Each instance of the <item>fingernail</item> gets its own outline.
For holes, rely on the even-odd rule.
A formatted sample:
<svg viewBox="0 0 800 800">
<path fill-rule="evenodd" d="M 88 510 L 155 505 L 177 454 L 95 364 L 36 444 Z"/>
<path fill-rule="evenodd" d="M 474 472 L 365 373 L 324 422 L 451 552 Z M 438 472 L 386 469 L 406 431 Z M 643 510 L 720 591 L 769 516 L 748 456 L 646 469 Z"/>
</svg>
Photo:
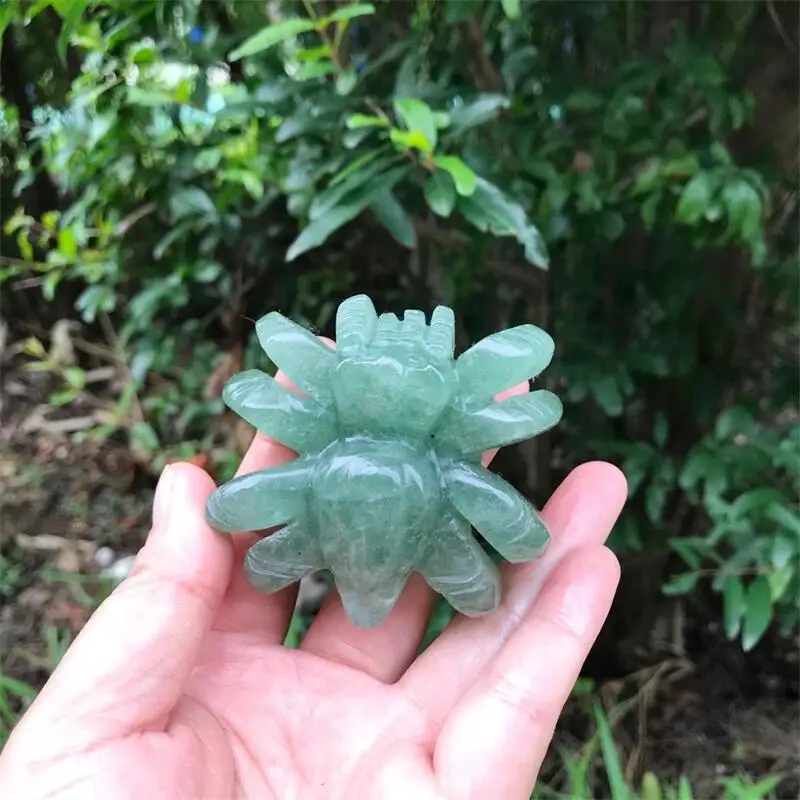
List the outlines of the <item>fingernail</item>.
<svg viewBox="0 0 800 800">
<path fill-rule="evenodd" d="M 169 518 L 175 481 L 175 469 L 173 465 L 169 464 L 163 469 L 156 488 L 153 507 L 153 523 L 154 527 L 166 524 Z"/>
</svg>

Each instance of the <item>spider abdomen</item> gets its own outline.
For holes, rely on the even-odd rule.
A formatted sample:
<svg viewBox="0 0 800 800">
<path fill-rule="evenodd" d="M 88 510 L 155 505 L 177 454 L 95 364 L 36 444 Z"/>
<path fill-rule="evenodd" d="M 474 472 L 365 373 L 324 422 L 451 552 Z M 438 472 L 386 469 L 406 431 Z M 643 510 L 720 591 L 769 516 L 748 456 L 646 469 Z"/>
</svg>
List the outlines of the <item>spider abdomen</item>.
<svg viewBox="0 0 800 800">
<path fill-rule="evenodd" d="M 354 437 L 337 440 L 320 454 L 311 479 L 311 512 L 325 560 L 336 577 L 358 591 L 368 593 L 377 587 L 406 575 L 414 568 L 441 511 L 444 499 L 441 479 L 432 450 L 400 440 L 379 440 Z"/>
</svg>

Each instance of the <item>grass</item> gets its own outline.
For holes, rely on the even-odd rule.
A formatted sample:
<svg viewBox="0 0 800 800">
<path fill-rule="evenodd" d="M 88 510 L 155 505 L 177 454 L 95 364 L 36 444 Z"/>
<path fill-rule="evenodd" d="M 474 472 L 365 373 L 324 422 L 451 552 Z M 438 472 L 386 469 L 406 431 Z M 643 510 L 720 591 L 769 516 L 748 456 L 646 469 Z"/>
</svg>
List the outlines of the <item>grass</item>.
<svg viewBox="0 0 800 800">
<path fill-rule="evenodd" d="M 13 728 L 21 715 L 33 701 L 37 694 L 37 690 L 28 684 L 7 675 L 0 673 L 0 748 L 4 745 Z"/>
<path fill-rule="evenodd" d="M 688 778 L 683 776 L 674 783 L 663 781 L 652 772 L 646 772 L 638 786 L 634 786 L 626 778 L 620 749 L 614 739 L 609 718 L 598 700 L 592 700 L 591 711 L 595 726 L 595 732 L 584 745 L 575 752 L 561 751 L 558 756 L 565 776 L 564 785 L 559 787 L 539 785 L 531 796 L 531 800 L 591 800 L 598 797 L 607 797 L 611 800 L 700 800 Z M 745 774 L 722 777 L 718 780 L 717 792 L 713 796 L 715 800 L 777 800 L 780 796 L 775 793 L 782 780 L 782 775 L 772 775 L 756 780 Z M 619 707 L 615 711 L 618 715 L 622 712 Z"/>
</svg>

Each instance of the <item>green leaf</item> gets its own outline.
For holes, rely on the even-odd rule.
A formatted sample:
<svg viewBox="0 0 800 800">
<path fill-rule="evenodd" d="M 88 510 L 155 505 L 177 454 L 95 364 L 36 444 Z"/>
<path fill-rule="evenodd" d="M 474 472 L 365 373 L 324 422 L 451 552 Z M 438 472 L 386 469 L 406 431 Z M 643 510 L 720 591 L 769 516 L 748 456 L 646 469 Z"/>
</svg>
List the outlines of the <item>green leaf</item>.
<svg viewBox="0 0 800 800">
<path fill-rule="evenodd" d="M 306 133 L 314 127 L 315 123 L 314 119 L 306 114 L 300 113 L 300 114 L 289 116 L 284 119 L 277 130 L 275 136 L 276 141 L 280 143 L 284 143 L 302 134 Z"/>
<path fill-rule="evenodd" d="M 606 102 L 605 98 L 601 95 L 595 92 L 588 90 L 578 90 L 568 96 L 564 103 L 566 109 L 576 111 L 593 111 L 602 108 Z"/>
<path fill-rule="evenodd" d="M 70 38 L 75 31 L 82 17 L 91 0 L 62 0 L 52 5 L 62 18 L 62 28 L 57 43 L 57 50 L 62 62 L 66 60 L 66 54 Z"/>
<path fill-rule="evenodd" d="M 433 159 L 436 166 L 448 172 L 454 181 L 456 190 L 461 196 L 470 196 L 475 192 L 477 185 L 477 177 L 473 171 L 459 158 L 454 156 L 438 156 Z"/>
<path fill-rule="evenodd" d="M 348 21 L 355 18 L 374 14 L 376 10 L 374 5 L 370 3 L 357 3 L 342 7 L 324 18 L 324 22 L 328 23 L 335 22 L 341 22 Z"/>
<path fill-rule="evenodd" d="M 654 227 L 657 213 L 661 198 L 660 193 L 655 193 L 648 196 L 642 205 L 641 210 L 641 215 L 645 228 L 648 232 L 652 231 Z"/>
<path fill-rule="evenodd" d="M 662 592 L 666 595 L 672 596 L 677 595 L 683 595 L 688 593 L 693 590 L 698 580 L 699 576 L 699 572 L 688 572 L 679 575 L 673 578 L 662 585 Z"/>
<path fill-rule="evenodd" d="M 173 105 L 173 96 L 165 90 L 146 88 L 133 85 L 126 88 L 126 100 L 129 104 L 152 108 L 167 106 Z"/>
<path fill-rule="evenodd" d="M 773 542 L 771 550 L 771 564 L 777 569 L 781 569 L 789 563 L 794 555 L 796 550 L 796 545 L 792 540 L 784 536 L 777 536 Z"/>
<path fill-rule="evenodd" d="M 658 412 L 654 421 L 653 438 L 654 443 L 660 448 L 663 448 L 667 441 L 669 426 L 666 415 L 662 412 Z"/>
<path fill-rule="evenodd" d="M 327 76 L 336 72 L 336 66 L 330 61 L 321 61 L 308 62 L 303 64 L 299 67 L 294 75 L 296 81 L 301 82 Z"/>
<path fill-rule="evenodd" d="M 726 182 L 722 190 L 722 198 L 729 216 L 729 233 L 738 233 L 742 240 L 748 241 L 757 235 L 761 229 L 762 219 L 762 203 L 758 191 L 747 181 L 739 177 L 731 181 Z"/>
<path fill-rule="evenodd" d="M 745 610 L 742 634 L 742 649 L 746 652 L 750 651 L 760 640 L 770 624 L 773 606 L 772 601 L 772 590 L 768 579 L 764 576 L 759 576 L 748 585 L 745 597 Z"/>
<path fill-rule="evenodd" d="M 449 173 L 444 170 L 437 170 L 429 176 L 424 188 L 424 196 L 429 207 L 436 215 L 446 218 L 450 216 L 455 205 L 456 197 L 455 185 Z"/>
<path fill-rule="evenodd" d="M 357 129 L 367 127 L 386 127 L 387 123 L 384 119 L 378 116 L 368 115 L 357 113 L 347 117 L 345 124 L 348 129 Z"/>
<path fill-rule="evenodd" d="M 190 231 L 194 224 L 192 220 L 187 220 L 172 228 L 155 246 L 153 252 L 153 256 L 156 260 L 160 260 L 172 244 L 178 241 Z"/>
<path fill-rule="evenodd" d="M 216 216 L 216 209 L 212 200 L 205 191 L 197 187 L 188 186 L 180 189 L 170 197 L 169 204 L 173 222 L 179 221 L 188 217 L 197 216 Z"/>
<path fill-rule="evenodd" d="M 773 572 L 768 575 L 768 579 L 771 591 L 771 596 L 773 603 L 779 601 L 783 596 L 790 583 L 795 575 L 795 570 L 794 565 L 787 565 L 782 568 Z"/>
<path fill-rule="evenodd" d="M 435 150 L 438 139 L 437 125 L 431 108 L 423 101 L 413 98 L 397 99 L 394 104 L 396 114 L 403 122 L 407 129 L 411 132 L 417 132 L 423 134 L 428 146 L 422 148 L 424 152 L 431 153 Z"/>
<path fill-rule="evenodd" d="M 330 60 L 331 52 L 331 46 L 324 44 L 320 46 L 302 49 L 294 53 L 294 57 L 301 62 L 306 62 L 317 61 L 322 59 L 326 59 Z"/>
<path fill-rule="evenodd" d="M 416 149 L 423 153 L 430 154 L 430 142 L 421 131 L 404 131 L 393 127 L 390 132 L 390 140 L 397 146 L 400 151 L 407 150 Z"/>
<path fill-rule="evenodd" d="M 193 280 L 202 283 L 209 283 L 217 279 L 223 271 L 222 265 L 218 262 L 210 260 L 200 261 L 192 265 L 191 270 L 191 276 Z"/>
<path fill-rule="evenodd" d="M 590 379 L 591 391 L 596 401 L 607 415 L 613 417 L 619 416 L 622 412 L 624 407 L 624 402 L 619 382 L 614 374 L 603 374 Z"/>
<path fill-rule="evenodd" d="M 77 256 L 77 245 L 74 233 L 70 228 L 65 228 L 60 230 L 58 236 L 58 250 L 66 259 L 71 260 Z"/>
<path fill-rule="evenodd" d="M 357 73 L 353 69 L 348 69 L 338 74 L 335 87 L 336 93 L 341 96 L 345 96 L 349 94 L 356 85 L 358 81 Z"/>
<path fill-rule="evenodd" d="M 144 422 L 138 422 L 131 426 L 129 430 L 129 435 L 132 443 L 140 449 L 147 451 L 154 451 L 158 450 L 160 445 L 158 437 L 152 426 Z"/>
<path fill-rule="evenodd" d="M 329 187 L 335 186 L 366 165 L 377 158 L 381 153 L 383 149 L 380 148 L 367 152 L 350 162 L 339 171 L 329 183 Z"/>
<path fill-rule="evenodd" d="M 3 36 L 6 29 L 16 17 L 20 9 L 16 2 L 5 2 L 0 7 L 0 53 L 2 49 Z"/>
<path fill-rule="evenodd" d="M 49 401 L 50 405 L 55 406 L 60 406 L 68 404 L 74 401 L 79 396 L 79 391 L 72 388 L 54 391 L 50 396 Z"/>
<path fill-rule="evenodd" d="M 594 709 L 594 715 L 597 728 L 597 733 L 603 758 L 603 762 L 608 780 L 612 800 L 629 800 L 631 794 L 624 776 L 624 772 L 619 754 L 606 716 L 599 704 L 595 702 Z"/>
<path fill-rule="evenodd" d="M 85 388 L 86 376 L 85 371 L 79 367 L 75 366 L 69 366 L 64 371 L 64 375 L 65 379 L 71 388 L 75 390 L 80 391 Z"/>
<path fill-rule="evenodd" d="M 416 233 L 412 219 L 390 190 L 385 190 L 376 195 L 369 206 L 381 223 L 401 245 L 411 249 L 415 248 L 417 243 Z"/>
<path fill-rule="evenodd" d="M 286 260 L 291 261 L 299 255 L 324 243 L 329 236 L 364 210 L 380 192 L 391 189 L 408 171 L 408 167 L 402 166 L 381 174 L 362 186 L 341 205 L 329 205 L 303 229 L 287 251 Z"/>
<path fill-rule="evenodd" d="M 111 286 L 95 284 L 85 288 L 76 301 L 75 306 L 80 313 L 84 321 L 89 322 L 93 322 L 96 318 L 98 311 L 110 312 L 114 310 L 116 303 L 116 296 Z"/>
<path fill-rule="evenodd" d="M 766 513 L 768 517 L 771 511 L 765 507 L 779 507 L 784 499 L 782 493 L 771 487 L 762 487 L 747 491 L 738 496 L 730 505 L 728 509 L 729 518 L 737 519 L 746 517 L 756 511 L 759 517 Z"/>
<path fill-rule="evenodd" d="M 697 223 L 703 216 L 712 200 L 713 188 L 713 183 L 711 174 L 707 172 L 700 172 L 689 181 L 684 188 L 676 208 L 675 216 L 677 220 L 691 224 Z"/>
<path fill-rule="evenodd" d="M 690 782 L 685 776 L 681 776 L 678 783 L 677 794 L 676 800 L 694 800 L 693 793 Z"/>
<path fill-rule="evenodd" d="M 520 15 L 520 4 L 521 0 L 502 0 L 502 7 L 505 14 L 509 19 L 518 19 Z"/>
<path fill-rule="evenodd" d="M 732 575 L 725 577 L 722 589 L 723 597 L 723 616 L 726 635 L 728 639 L 732 640 L 737 637 L 741 628 L 742 619 L 745 608 L 743 584 L 739 576 Z"/>
<path fill-rule="evenodd" d="M 278 24 L 266 27 L 247 39 L 238 47 L 229 53 L 228 60 L 234 62 L 268 49 L 279 43 L 308 31 L 315 29 L 316 23 L 309 19 L 294 18 L 286 20 Z"/>
<path fill-rule="evenodd" d="M 483 124 L 497 117 L 502 109 L 507 108 L 509 104 L 508 100 L 505 96 L 496 94 L 487 94 L 479 96 L 476 100 L 466 105 L 452 109 L 449 113 L 452 133 L 460 133 Z"/>
<path fill-rule="evenodd" d="M 471 224 L 479 230 L 499 236 L 514 236 L 524 247 L 527 260 L 541 269 L 548 269 L 548 257 L 542 237 L 537 228 L 529 222 L 523 208 L 509 199 L 499 188 L 478 176 L 475 192 L 469 196 L 463 196 L 458 199 L 458 209 Z"/>
<path fill-rule="evenodd" d="M 648 771 L 643 775 L 640 790 L 641 800 L 663 800 L 661 785 L 657 776 L 652 772 Z"/>
<path fill-rule="evenodd" d="M 346 179 L 332 182 L 327 189 L 315 196 L 309 209 L 309 218 L 313 220 L 319 217 L 345 199 L 348 194 L 371 182 L 397 162 L 398 156 L 391 155 L 373 159 L 367 164 L 351 173 Z"/>
</svg>

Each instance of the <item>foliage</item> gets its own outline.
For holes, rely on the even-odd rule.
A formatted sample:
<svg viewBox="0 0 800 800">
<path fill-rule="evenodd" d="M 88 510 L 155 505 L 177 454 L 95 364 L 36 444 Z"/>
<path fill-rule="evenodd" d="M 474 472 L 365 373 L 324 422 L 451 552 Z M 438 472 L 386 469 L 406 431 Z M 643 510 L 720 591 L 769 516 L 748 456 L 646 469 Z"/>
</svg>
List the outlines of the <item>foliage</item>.
<svg viewBox="0 0 800 800">
<path fill-rule="evenodd" d="M 608 797 L 612 800 L 694 800 L 698 796 L 689 779 L 683 776 L 674 784 L 664 782 L 651 772 L 646 772 L 636 787 L 626 776 L 621 754 L 613 735 L 609 717 L 598 700 L 592 698 L 590 706 L 595 725 L 595 734 L 576 752 L 562 751 L 559 756 L 566 776 L 564 788 L 558 790 L 546 785 L 539 784 L 530 800 L 576 800 L 601 796 Z M 782 780 L 781 775 L 771 775 L 757 781 L 746 775 L 722 776 L 716 788 L 722 792 L 714 795 L 725 800 L 766 800 L 778 797 L 775 792 Z M 605 775 L 605 785 L 600 789 L 593 778 L 596 767 L 601 767 Z"/>
<path fill-rule="evenodd" d="M 19 716 L 19 708 L 25 709 L 35 699 L 37 692 L 35 688 L 10 676 L 0 673 L 0 747 L 4 744 L 16 722 Z"/>
<path fill-rule="evenodd" d="M 249 321 L 273 307 L 326 331 L 336 302 L 353 290 L 367 290 L 385 306 L 454 304 L 465 321 L 459 344 L 527 319 L 551 330 L 559 345 L 550 386 L 565 400 L 565 421 L 548 451 L 518 461 L 521 479 L 541 495 L 574 463 L 597 456 L 618 461 L 631 481 L 631 502 L 614 540 L 619 550 L 642 549 L 664 575 L 668 594 L 693 592 L 707 581 L 721 596 L 727 634 L 751 649 L 775 619 L 786 632 L 796 630 L 800 594 L 796 391 L 797 233 L 792 227 L 799 190 L 789 165 L 796 156 L 796 100 L 769 54 L 786 48 L 767 3 L 722 4 L 541 3 L 417 0 L 412 3 L 283 3 L 15 0 L 2 6 L 3 58 L 29 64 L 30 84 L 4 78 L 0 128 L 4 147 L 4 245 L 0 276 L 42 318 L 70 302 L 88 330 L 99 331 L 125 363 L 129 380 L 99 436 L 126 434 L 138 450 L 153 454 L 228 451 L 213 422 L 222 410 L 216 386 L 225 370 L 259 364 Z M 60 368 L 54 401 L 68 405 L 83 395 L 82 367 Z M 29 358 L 46 369 L 48 351 L 42 342 Z M 60 54 L 58 66 L 42 56 L 45 41 Z"/>
</svg>

